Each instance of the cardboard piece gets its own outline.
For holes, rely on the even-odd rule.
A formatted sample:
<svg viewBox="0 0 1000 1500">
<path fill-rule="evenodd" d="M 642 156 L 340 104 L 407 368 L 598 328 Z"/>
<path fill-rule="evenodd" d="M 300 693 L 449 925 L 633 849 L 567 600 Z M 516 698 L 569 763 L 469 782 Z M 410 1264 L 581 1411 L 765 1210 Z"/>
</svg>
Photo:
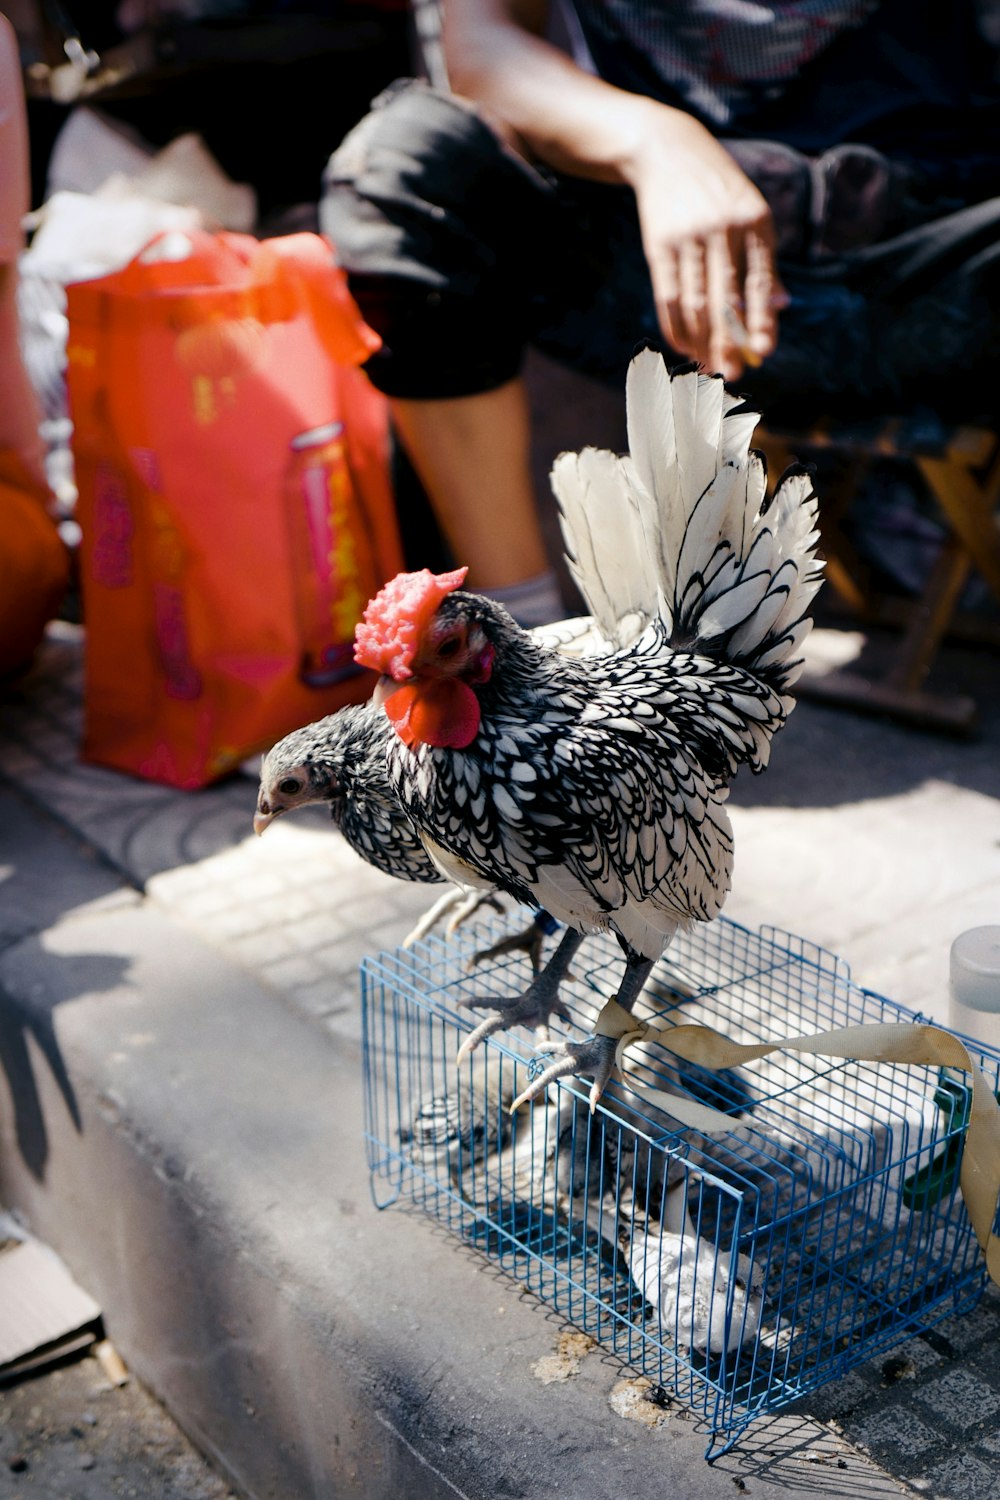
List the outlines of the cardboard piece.
<svg viewBox="0 0 1000 1500">
<path fill-rule="evenodd" d="M 100 1333 L 101 1307 L 77 1284 L 56 1252 L 30 1236 L 9 1216 L 0 1214 L 0 1383 L 90 1347 Z"/>
</svg>

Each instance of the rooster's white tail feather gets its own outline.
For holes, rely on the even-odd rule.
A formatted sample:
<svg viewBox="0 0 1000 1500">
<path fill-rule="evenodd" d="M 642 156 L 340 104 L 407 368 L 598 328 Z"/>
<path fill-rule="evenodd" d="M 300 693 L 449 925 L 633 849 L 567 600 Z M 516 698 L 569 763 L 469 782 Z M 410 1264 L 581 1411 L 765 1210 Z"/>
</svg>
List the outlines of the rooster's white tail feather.
<svg viewBox="0 0 1000 1500">
<path fill-rule="evenodd" d="M 785 693 L 802 668 L 798 655 L 809 628 L 806 612 L 822 578 L 817 555 L 817 506 L 808 472 L 793 468 L 783 478 L 770 504 L 766 502 L 766 474 L 762 458 L 749 447 L 759 417 L 725 390 L 721 377 L 701 375 L 689 367 L 670 374 L 661 356 L 648 348 L 636 355 L 629 368 L 626 393 L 630 455 L 623 458 L 593 450 L 557 458 L 552 473 L 571 570 L 591 612 L 608 638 L 625 645 L 649 619 L 660 617 L 678 648 L 695 650 L 762 676 L 778 693 Z"/>
<path fill-rule="evenodd" d="M 552 484 L 559 497 L 567 563 L 591 614 L 603 635 L 617 647 L 628 645 L 657 611 L 657 570 L 647 552 L 641 515 L 628 460 L 602 450 L 587 448 L 578 454 L 564 453 L 556 459 L 552 472 Z"/>
</svg>

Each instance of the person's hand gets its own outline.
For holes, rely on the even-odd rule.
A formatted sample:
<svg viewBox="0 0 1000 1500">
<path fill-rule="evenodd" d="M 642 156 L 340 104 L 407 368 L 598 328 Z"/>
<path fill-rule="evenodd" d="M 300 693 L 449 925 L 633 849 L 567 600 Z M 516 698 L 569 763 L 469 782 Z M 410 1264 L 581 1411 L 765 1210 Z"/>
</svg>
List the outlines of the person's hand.
<svg viewBox="0 0 1000 1500">
<path fill-rule="evenodd" d="M 696 119 L 654 104 L 627 176 L 636 194 L 641 229 L 661 330 L 672 348 L 733 381 L 747 364 L 756 365 L 772 352 L 777 342 L 777 313 L 788 302 L 775 268 L 773 224 L 766 200 L 725 150 Z"/>
</svg>

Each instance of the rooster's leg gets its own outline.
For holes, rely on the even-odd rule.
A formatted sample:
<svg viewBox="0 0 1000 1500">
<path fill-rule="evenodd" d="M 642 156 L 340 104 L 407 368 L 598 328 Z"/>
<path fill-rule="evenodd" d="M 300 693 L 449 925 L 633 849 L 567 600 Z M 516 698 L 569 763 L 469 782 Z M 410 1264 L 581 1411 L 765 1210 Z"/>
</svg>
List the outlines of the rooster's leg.
<svg viewBox="0 0 1000 1500">
<path fill-rule="evenodd" d="M 566 1021 L 570 1020 L 570 1013 L 559 995 L 559 986 L 566 975 L 573 956 L 583 940 L 583 934 L 568 928 L 551 959 L 524 993 L 505 1001 L 492 997 L 462 999 L 458 1004 L 470 1008 L 492 1008 L 501 1012 L 480 1023 L 465 1039 L 458 1052 L 457 1062 L 461 1063 L 484 1039 L 497 1031 L 515 1025 L 533 1026 L 542 1038 L 547 1037 L 549 1019 L 553 1014 Z"/>
<path fill-rule="evenodd" d="M 615 1061 L 616 1041 L 610 1036 L 596 1035 L 579 1042 L 540 1043 L 538 1050 L 556 1055 L 556 1059 L 536 1077 L 511 1105 L 511 1112 L 523 1103 L 535 1099 L 556 1079 L 577 1074 L 590 1074 L 593 1079 L 590 1095 L 590 1107 L 594 1109 L 610 1078 Z M 615 999 L 624 1010 L 631 1011 L 653 967 L 653 962 L 627 950 L 625 973 Z"/>
</svg>

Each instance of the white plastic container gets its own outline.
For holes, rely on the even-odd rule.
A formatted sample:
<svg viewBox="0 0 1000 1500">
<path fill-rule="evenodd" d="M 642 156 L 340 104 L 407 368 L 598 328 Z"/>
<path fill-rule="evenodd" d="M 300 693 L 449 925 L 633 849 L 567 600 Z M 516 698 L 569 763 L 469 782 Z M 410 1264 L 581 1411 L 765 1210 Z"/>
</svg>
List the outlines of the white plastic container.
<svg viewBox="0 0 1000 1500">
<path fill-rule="evenodd" d="M 953 941 L 950 957 L 950 1027 L 993 1047 L 1000 1047 L 1000 926 L 981 926 L 966 931 Z"/>
</svg>

